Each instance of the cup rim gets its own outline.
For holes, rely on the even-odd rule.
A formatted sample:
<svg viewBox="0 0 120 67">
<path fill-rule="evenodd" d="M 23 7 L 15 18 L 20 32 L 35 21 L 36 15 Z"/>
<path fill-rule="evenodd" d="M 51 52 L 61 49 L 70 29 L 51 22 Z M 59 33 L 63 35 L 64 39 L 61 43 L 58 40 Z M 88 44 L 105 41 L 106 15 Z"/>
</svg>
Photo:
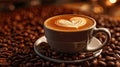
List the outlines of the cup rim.
<svg viewBox="0 0 120 67">
<path fill-rule="evenodd" d="M 95 27 L 96 25 L 96 23 L 95 19 L 89 16 L 84 15 L 80 14 L 82 15 L 78 14 L 63 14 L 59 15 L 53 16 L 49 18 L 47 18 L 44 22 L 44 28 L 46 28 L 50 30 L 61 32 L 76 32 L 89 30 Z M 73 15 L 78 16 L 85 17 L 93 21 L 93 25 L 88 28 L 82 30 L 74 31 L 65 31 L 57 30 L 50 28 L 45 25 L 45 23 L 55 17 L 61 16 L 65 16 L 63 15 Z"/>
</svg>

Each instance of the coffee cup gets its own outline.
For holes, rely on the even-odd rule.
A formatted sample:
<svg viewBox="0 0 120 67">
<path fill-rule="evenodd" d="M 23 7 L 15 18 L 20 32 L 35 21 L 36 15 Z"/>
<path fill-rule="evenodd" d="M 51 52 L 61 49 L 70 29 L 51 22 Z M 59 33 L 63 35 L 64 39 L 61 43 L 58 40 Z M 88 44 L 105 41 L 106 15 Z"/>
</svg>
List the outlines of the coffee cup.
<svg viewBox="0 0 120 67">
<path fill-rule="evenodd" d="M 96 28 L 96 23 L 95 19 L 92 18 L 88 16 L 83 15 L 71 14 L 65 14 L 63 15 L 59 15 L 48 18 L 44 23 L 44 26 L 45 36 L 47 39 L 47 41 L 49 45 L 51 48 L 52 49 L 59 52 L 72 53 L 82 52 L 95 51 L 102 49 L 109 41 L 111 37 L 110 31 L 105 28 Z M 105 41 L 98 47 L 94 47 L 94 49 L 87 49 L 90 48 L 88 45 L 93 37 L 99 33 L 100 32 L 102 32 L 105 36 Z"/>
</svg>

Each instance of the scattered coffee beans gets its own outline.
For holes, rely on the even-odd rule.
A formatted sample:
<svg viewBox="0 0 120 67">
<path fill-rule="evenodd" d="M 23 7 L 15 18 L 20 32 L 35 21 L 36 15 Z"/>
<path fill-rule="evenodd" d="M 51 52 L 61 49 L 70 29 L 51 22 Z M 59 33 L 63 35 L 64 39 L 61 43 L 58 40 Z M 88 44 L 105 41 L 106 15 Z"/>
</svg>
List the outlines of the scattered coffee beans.
<svg viewBox="0 0 120 67">
<path fill-rule="evenodd" d="M 104 15 L 98 15 L 91 13 L 87 13 L 87 14 L 83 12 L 82 13 L 83 14 L 93 17 L 97 22 L 97 27 L 104 27 L 109 29 L 112 35 L 112 38 L 108 45 L 104 47 L 102 52 L 99 56 L 94 59 L 79 63 L 68 64 L 64 63 L 57 63 L 49 61 L 48 61 L 38 56 L 34 51 L 33 46 L 35 41 L 40 37 L 44 35 L 43 24 L 44 20 L 52 16 L 62 14 L 71 14 L 75 13 L 77 14 L 81 14 L 81 12 L 78 10 L 68 9 L 63 7 L 51 6 L 46 6 L 42 7 L 38 6 L 34 7 L 27 7 L 18 9 L 11 12 L 1 12 L 0 15 L 0 66 L 4 66 L 17 67 L 15 66 L 24 67 L 28 67 L 32 66 L 37 67 L 101 67 L 105 66 L 110 67 L 120 67 L 120 21 L 116 20 Z M 51 50 L 49 46 L 46 45 L 46 43 L 42 43 L 40 47 L 41 47 L 40 52 L 47 56 L 54 58 L 57 58 L 65 60 L 73 60 L 82 59 L 90 56 L 93 54 L 89 53 L 85 54 L 86 53 L 81 53 L 72 55 L 68 54 L 59 53 Z M 104 41 L 104 36 L 97 37 L 100 39 L 100 41 Z"/>
</svg>

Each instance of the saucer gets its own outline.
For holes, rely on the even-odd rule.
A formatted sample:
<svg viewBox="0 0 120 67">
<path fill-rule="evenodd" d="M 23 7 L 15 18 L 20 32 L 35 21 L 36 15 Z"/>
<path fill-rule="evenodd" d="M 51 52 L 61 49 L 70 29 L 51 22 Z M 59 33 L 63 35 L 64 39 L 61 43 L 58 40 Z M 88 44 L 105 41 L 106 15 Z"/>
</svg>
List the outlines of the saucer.
<svg viewBox="0 0 120 67">
<path fill-rule="evenodd" d="M 39 55 L 40 57 L 53 62 L 62 63 L 76 63 L 86 61 L 94 58 L 101 54 L 102 50 L 102 49 L 99 50 L 91 53 L 94 54 L 90 56 L 85 58 L 72 60 L 64 60 L 57 58 L 52 58 L 43 54 L 43 52 L 42 54 L 40 50 L 41 48 L 41 44 L 44 43 L 42 42 L 47 43 L 46 37 L 44 36 L 41 37 L 37 40 L 36 41 L 34 44 L 34 49 L 35 53 Z M 86 49 L 95 49 L 92 47 L 97 45 L 98 46 L 102 44 L 97 38 L 93 37 L 91 40 L 90 44 L 88 46 L 90 47 Z M 50 47 L 49 46 L 49 48 L 50 48 Z M 47 50 L 47 49 L 46 48 L 46 50 Z"/>
</svg>

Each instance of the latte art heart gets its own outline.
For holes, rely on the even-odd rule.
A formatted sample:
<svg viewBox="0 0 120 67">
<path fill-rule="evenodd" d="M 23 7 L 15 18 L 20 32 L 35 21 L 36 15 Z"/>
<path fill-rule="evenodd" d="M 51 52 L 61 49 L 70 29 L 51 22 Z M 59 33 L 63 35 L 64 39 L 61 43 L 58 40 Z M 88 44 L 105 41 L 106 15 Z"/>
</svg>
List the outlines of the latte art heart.
<svg viewBox="0 0 120 67">
<path fill-rule="evenodd" d="M 71 20 L 61 19 L 58 20 L 54 23 L 57 25 L 65 27 L 73 27 L 77 28 L 85 25 L 86 24 L 86 20 L 84 18 L 78 17 L 73 17 L 71 18 L 69 19 Z"/>
</svg>

